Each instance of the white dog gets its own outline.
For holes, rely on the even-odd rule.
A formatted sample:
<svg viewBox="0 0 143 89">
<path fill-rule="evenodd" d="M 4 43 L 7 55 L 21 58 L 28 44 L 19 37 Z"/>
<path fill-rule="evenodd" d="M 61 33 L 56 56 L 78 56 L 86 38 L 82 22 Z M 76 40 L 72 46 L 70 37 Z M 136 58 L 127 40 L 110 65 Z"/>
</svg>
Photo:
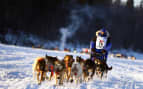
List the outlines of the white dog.
<svg viewBox="0 0 143 89">
<path fill-rule="evenodd" d="M 77 85 L 78 81 L 80 84 L 82 81 L 82 71 L 83 73 L 82 67 L 79 62 L 76 61 L 76 58 L 73 64 L 72 63 L 71 72 L 71 78 L 73 81 L 74 79 Z"/>
</svg>

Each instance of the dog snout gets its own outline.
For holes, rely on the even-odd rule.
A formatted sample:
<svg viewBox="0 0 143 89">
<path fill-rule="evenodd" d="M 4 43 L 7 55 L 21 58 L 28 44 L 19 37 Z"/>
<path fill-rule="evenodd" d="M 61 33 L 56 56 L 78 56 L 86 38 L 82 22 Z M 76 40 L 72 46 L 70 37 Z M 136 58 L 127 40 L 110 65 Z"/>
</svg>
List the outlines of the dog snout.
<svg viewBox="0 0 143 89">
<path fill-rule="evenodd" d="M 57 79 L 60 79 L 60 76 L 58 76 Z"/>
</svg>

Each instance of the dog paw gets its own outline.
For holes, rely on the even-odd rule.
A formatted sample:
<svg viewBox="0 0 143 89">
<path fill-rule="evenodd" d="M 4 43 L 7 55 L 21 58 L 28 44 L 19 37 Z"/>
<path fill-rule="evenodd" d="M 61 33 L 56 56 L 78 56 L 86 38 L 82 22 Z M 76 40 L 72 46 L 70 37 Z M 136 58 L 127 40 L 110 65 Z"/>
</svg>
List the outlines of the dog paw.
<svg viewBox="0 0 143 89">
<path fill-rule="evenodd" d="M 82 80 L 81 80 L 78 82 L 82 83 Z"/>
<path fill-rule="evenodd" d="M 69 80 L 66 80 L 66 82 L 69 82 Z"/>
<path fill-rule="evenodd" d="M 72 84 L 73 80 L 73 79 L 71 79 L 70 81 Z"/>
<path fill-rule="evenodd" d="M 38 85 L 41 85 L 41 82 L 38 82 Z"/>
<path fill-rule="evenodd" d="M 63 83 L 59 83 L 59 85 L 63 85 Z"/>
</svg>

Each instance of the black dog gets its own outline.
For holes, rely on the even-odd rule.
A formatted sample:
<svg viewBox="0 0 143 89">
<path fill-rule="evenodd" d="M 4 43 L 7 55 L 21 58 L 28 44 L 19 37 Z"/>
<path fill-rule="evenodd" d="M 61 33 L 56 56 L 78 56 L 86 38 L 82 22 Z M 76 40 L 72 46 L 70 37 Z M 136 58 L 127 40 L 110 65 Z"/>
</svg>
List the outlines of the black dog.
<svg viewBox="0 0 143 89">
<path fill-rule="evenodd" d="M 56 86 L 58 84 L 62 85 L 63 83 L 65 71 L 65 65 L 62 59 L 62 61 L 60 60 L 56 60 L 54 64 L 54 69 L 56 82 Z"/>
<path fill-rule="evenodd" d="M 88 59 L 84 61 L 83 70 L 84 81 L 89 81 L 87 80 L 92 79 L 95 73 L 96 66 L 94 62 L 90 59 Z"/>
<path fill-rule="evenodd" d="M 103 75 L 106 75 L 107 78 L 107 75 L 108 71 L 112 70 L 112 67 L 108 67 L 107 63 L 106 62 L 95 58 L 94 63 L 95 61 L 96 69 L 96 75 L 102 79 Z"/>
</svg>

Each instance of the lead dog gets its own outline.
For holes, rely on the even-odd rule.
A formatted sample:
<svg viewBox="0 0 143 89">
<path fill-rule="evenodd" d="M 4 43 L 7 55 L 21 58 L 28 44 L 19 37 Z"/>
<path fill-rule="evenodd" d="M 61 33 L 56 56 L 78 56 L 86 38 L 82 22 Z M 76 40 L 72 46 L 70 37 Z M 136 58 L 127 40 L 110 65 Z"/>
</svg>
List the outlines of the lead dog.
<svg viewBox="0 0 143 89">
<path fill-rule="evenodd" d="M 33 76 L 35 79 L 35 73 L 37 73 L 37 78 L 38 84 L 42 84 L 40 83 L 44 80 L 44 76 L 45 70 L 46 62 L 44 57 L 39 57 L 37 58 L 36 58 L 32 67 L 33 69 Z M 40 80 L 39 78 L 40 76 Z"/>
<path fill-rule="evenodd" d="M 39 57 L 34 60 L 34 63 L 32 67 L 33 71 L 33 76 L 35 79 L 35 75 L 37 72 L 37 78 L 38 84 L 42 84 L 40 83 L 46 78 L 46 74 L 47 72 L 51 72 L 51 74 L 49 79 L 50 81 L 53 76 L 54 72 L 54 65 L 55 61 L 59 60 L 56 58 L 58 57 L 53 57 L 45 55 L 47 56 L 43 57 Z"/>
<path fill-rule="evenodd" d="M 52 79 L 54 74 L 55 62 L 59 60 L 58 59 L 57 57 L 47 56 L 47 54 L 45 55 L 46 61 L 46 71 L 51 73 L 49 79 L 50 81 Z"/>
</svg>

